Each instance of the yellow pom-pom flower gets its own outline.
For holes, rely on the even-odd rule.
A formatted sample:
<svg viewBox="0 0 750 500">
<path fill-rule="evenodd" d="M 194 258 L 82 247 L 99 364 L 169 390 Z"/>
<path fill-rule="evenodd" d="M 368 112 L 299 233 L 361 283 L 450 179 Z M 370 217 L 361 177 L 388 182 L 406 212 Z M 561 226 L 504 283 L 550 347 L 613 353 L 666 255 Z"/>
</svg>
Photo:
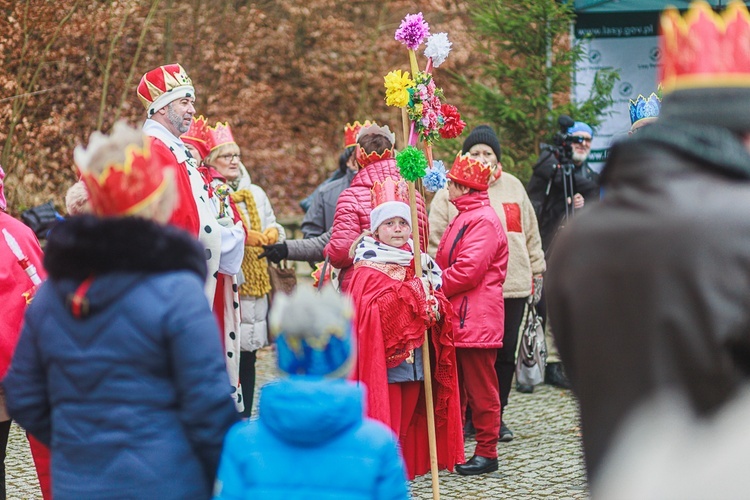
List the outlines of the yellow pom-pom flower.
<svg viewBox="0 0 750 500">
<path fill-rule="evenodd" d="M 395 70 L 387 74 L 384 78 L 386 93 L 385 101 L 388 106 L 401 107 L 407 106 L 409 99 L 409 95 L 408 88 L 414 87 L 415 83 L 410 77 L 408 72 L 403 72 L 400 70 Z"/>
</svg>

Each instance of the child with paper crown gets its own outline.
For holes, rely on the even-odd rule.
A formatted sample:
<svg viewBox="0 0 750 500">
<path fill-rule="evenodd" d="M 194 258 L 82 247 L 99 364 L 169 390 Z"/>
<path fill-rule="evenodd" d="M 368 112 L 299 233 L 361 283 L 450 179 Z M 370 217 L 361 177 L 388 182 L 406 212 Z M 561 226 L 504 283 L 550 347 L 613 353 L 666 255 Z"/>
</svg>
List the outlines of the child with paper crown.
<svg viewBox="0 0 750 500">
<path fill-rule="evenodd" d="M 290 296 L 278 294 L 269 319 L 272 333 L 276 338 L 279 370 L 286 376 L 261 388 L 259 418 L 237 424 L 227 433 L 215 490 L 217 499 L 254 498 L 276 499 L 287 498 L 362 498 L 407 499 L 408 491 L 403 464 L 395 438 L 385 425 L 363 416 L 364 388 L 346 380 L 353 364 L 354 346 L 351 329 L 351 302 L 328 287 L 319 294 L 307 287 L 300 287 Z"/>
<path fill-rule="evenodd" d="M 441 290 L 441 270 L 427 254 L 423 254 L 423 277 L 415 277 L 410 207 L 404 200 L 408 199 L 408 187 L 402 179 L 387 178 L 382 182 L 376 182 L 372 190 L 371 228 L 352 247 L 354 266 L 350 294 L 355 304 L 355 329 L 359 336 L 357 361 L 354 373 L 355 379 L 364 382 L 368 389 L 368 415 L 389 425 L 399 437 L 410 478 L 426 473 L 430 467 L 429 463 L 422 349 L 426 330 L 430 329 L 433 351 L 432 367 L 439 466 L 452 470 L 454 465 L 463 461 L 463 448 L 455 354 L 453 343 L 450 306 Z"/>
</svg>

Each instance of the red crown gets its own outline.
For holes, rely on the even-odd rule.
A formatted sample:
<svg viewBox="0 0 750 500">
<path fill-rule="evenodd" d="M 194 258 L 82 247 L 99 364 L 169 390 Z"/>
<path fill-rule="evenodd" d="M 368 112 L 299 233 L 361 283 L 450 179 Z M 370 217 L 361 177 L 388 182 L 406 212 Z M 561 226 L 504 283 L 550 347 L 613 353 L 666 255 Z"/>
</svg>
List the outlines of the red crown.
<svg viewBox="0 0 750 500">
<path fill-rule="evenodd" d="M 185 97 L 195 97 L 195 92 L 191 80 L 182 66 L 178 64 L 169 64 L 154 69 L 144 74 L 137 88 L 137 94 L 144 106 L 148 111 L 149 118 L 158 110 L 175 100 Z"/>
<path fill-rule="evenodd" d="M 356 150 L 356 160 L 359 165 L 363 168 L 375 162 L 383 160 L 393 158 L 393 153 L 392 149 L 386 149 L 381 155 L 374 151 L 368 154 L 364 152 L 363 148 L 359 145 Z"/>
<path fill-rule="evenodd" d="M 168 182 L 164 171 L 174 163 L 174 158 L 165 157 L 162 148 L 152 148 L 152 138 L 145 136 L 143 146 L 132 144 L 125 148 L 125 160 L 122 164 L 114 163 L 107 165 L 98 176 L 79 167 L 81 178 L 85 183 L 89 194 L 91 205 L 95 213 L 102 216 L 122 216 L 136 214 L 149 204 L 165 190 Z"/>
<path fill-rule="evenodd" d="M 376 180 L 371 190 L 371 207 L 374 208 L 386 202 L 397 201 L 409 204 L 409 193 L 407 183 L 402 179 L 395 179 L 388 177 L 381 182 Z"/>
<path fill-rule="evenodd" d="M 359 130 L 363 127 L 369 126 L 371 123 L 368 119 L 363 123 L 358 122 L 360 121 L 355 121 L 354 124 L 348 123 L 344 128 L 344 148 L 348 148 L 357 145 L 357 137 Z"/>
<path fill-rule="evenodd" d="M 212 151 L 218 147 L 227 144 L 235 143 L 231 129 L 227 122 L 223 123 L 217 122 L 215 127 L 208 126 L 207 129 L 208 140 L 207 142 L 208 150 Z"/>
<path fill-rule="evenodd" d="M 740 2 L 733 2 L 721 15 L 713 12 L 710 6 L 704 1 L 693 3 L 683 19 L 675 8 L 666 9 L 661 18 L 660 50 L 663 58 L 659 76 L 665 93 L 682 88 L 728 87 L 750 87 L 750 16 L 744 4 Z"/>
<path fill-rule="evenodd" d="M 187 132 L 180 137 L 183 142 L 190 144 L 197 148 L 203 159 L 209 154 L 208 142 L 208 124 L 206 119 L 202 115 L 198 117 L 193 116 L 190 127 Z"/>
<path fill-rule="evenodd" d="M 462 156 L 459 152 L 457 155 L 453 165 L 447 177 L 458 184 L 479 190 L 487 190 L 488 188 L 492 170 L 490 166 L 482 163 L 472 158 L 468 153 Z"/>
</svg>

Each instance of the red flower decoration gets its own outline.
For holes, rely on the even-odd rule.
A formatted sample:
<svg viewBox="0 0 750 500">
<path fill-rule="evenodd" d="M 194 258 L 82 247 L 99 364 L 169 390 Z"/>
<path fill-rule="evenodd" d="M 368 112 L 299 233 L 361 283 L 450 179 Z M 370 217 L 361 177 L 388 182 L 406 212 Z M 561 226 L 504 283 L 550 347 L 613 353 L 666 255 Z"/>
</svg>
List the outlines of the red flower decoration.
<svg viewBox="0 0 750 500">
<path fill-rule="evenodd" d="M 441 109 L 441 113 L 444 119 L 444 125 L 439 130 L 440 136 L 445 139 L 450 139 L 458 137 L 462 132 L 466 125 L 466 123 L 462 120 L 456 107 L 449 104 L 442 104 Z"/>
</svg>

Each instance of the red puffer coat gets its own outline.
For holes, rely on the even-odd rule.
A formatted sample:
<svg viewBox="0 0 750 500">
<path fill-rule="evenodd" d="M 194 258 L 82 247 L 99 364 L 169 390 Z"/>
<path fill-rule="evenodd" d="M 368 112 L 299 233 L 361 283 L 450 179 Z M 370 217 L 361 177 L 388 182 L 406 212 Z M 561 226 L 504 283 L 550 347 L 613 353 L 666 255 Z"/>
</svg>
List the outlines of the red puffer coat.
<svg viewBox="0 0 750 500">
<path fill-rule="evenodd" d="M 365 230 L 370 230 L 370 213 L 372 209 L 371 196 L 371 190 L 375 182 L 381 182 L 390 177 L 394 179 L 402 179 L 394 159 L 388 159 L 372 163 L 358 172 L 353 179 L 350 186 L 340 194 L 336 207 L 332 229 L 331 238 L 325 249 L 325 254 L 330 260 L 332 266 L 341 270 L 341 291 L 347 292 L 351 276 L 350 269 L 354 259 L 349 255 L 350 247 L 358 236 Z M 417 193 L 417 209 L 418 213 L 421 248 L 424 253 L 427 249 L 428 221 L 425 203 L 421 196 Z"/>
<path fill-rule="evenodd" d="M 438 246 L 436 260 L 443 272 L 443 283 L 442 290 L 453 306 L 454 343 L 457 348 L 499 348 L 503 346 L 504 318 L 503 287 L 507 271 L 508 249 L 506 234 L 496 213 L 490 204 L 487 191 L 464 194 L 452 201 L 459 213 L 448 226 Z"/>
</svg>

